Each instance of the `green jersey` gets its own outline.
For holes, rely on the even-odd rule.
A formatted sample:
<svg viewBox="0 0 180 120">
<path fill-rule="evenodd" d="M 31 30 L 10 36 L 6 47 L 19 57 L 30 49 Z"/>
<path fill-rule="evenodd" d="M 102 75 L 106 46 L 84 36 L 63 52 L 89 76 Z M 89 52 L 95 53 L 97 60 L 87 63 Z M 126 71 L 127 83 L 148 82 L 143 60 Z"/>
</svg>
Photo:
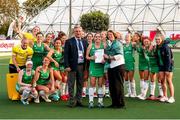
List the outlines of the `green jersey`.
<svg viewBox="0 0 180 120">
<path fill-rule="evenodd" d="M 21 70 L 23 70 L 22 82 L 26 84 L 31 84 L 34 76 L 35 72 L 36 71 L 32 70 L 30 75 L 29 76 L 26 72 L 26 69 L 25 68 Z M 17 82 L 16 84 L 16 88 L 17 92 L 20 92 L 21 84 L 20 86 Z"/>
<path fill-rule="evenodd" d="M 45 73 L 42 69 L 41 67 L 39 79 L 37 80 L 37 84 L 40 85 L 47 85 L 50 81 L 50 70 L 47 70 Z"/>
<path fill-rule="evenodd" d="M 60 66 L 60 61 L 62 58 L 62 52 L 57 52 L 55 49 L 54 52 L 52 56 L 52 57 L 55 61 L 59 63 Z M 60 68 L 55 66 L 54 62 L 51 62 L 51 66 L 53 70 L 60 70 Z"/>
<path fill-rule="evenodd" d="M 148 61 L 149 65 L 150 72 L 153 73 L 157 73 L 159 71 L 158 68 L 157 58 L 156 57 L 155 50 L 153 49 L 152 51 L 146 50 L 145 51 L 145 56 Z"/>
<path fill-rule="evenodd" d="M 35 42 L 33 46 L 33 49 L 34 53 L 32 58 L 33 64 L 33 69 L 36 69 L 37 67 L 42 65 L 42 63 L 44 56 L 45 48 L 43 42 L 40 47 L 39 45 L 38 47 L 37 42 Z"/>
<path fill-rule="evenodd" d="M 134 49 L 131 42 L 130 44 L 129 44 L 124 44 L 124 48 L 123 46 L 124 50 L 124 54 L 125 62 L 125 69 L 129 71 L 135 70 L 134 69 L 134 63 L 135 61 L 133 53 L 134 55 Z"/>
<path fill-rule="evenodd" d="M 100 63 L 95 63 L 95 60 L 90 60 L 90 65 L 89 70 L 90 76 L 97 77 L 102 77 L 104 73 L 104 64 Z M 103 49 L 104 49 L 103 43 L 102 45 L 101 43 L 100 48 L 96 48 L 95 45 L 95 43 L 92 43 L 92 46 L 90 52 L 90 56 L 94 56 L 96 50 Z"/>
<path fill-rule="evenodd" d="M 137 52 L 139 53 L 139 69 L 140 71 L 145 70 L 149 70 L 149 66 L 148 61 L 145 56 L 145 54 L 141 43 L 139 43 L 137 47 L 136 45 Z"/>
</svg>

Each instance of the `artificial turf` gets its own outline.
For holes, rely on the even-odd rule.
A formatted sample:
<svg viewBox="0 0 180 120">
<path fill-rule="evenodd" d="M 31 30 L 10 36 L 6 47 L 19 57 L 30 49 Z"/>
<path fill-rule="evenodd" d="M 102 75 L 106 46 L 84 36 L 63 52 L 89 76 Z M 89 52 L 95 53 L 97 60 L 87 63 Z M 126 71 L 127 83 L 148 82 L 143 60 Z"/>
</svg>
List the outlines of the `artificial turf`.
<svg viewBox="0 0 180 120">
<path fill-rule="evenodd" d="M 83 100 L 83 104 L 86 106 L 82 108 L 76 107 L 78 108 L 71 108 L 67 107 L 67 102 L 63 102 L 63 101 L 48 103 L 42 102 L 39 104 L 31 103 L 28 105 L 24 105 L 19 101 L 13 101 L 9 100 L 7 95 L 6 74 L 8 71 L 8 67 L 9 57 L 0 58 L 0 119 L 7 119 L 5 118 L 14 119 L 12 118 L 21 119 L 48 119 L 46 118 L 53 119 L 68 119 L 66 118 L 72 119 L 76 118 L 77 119 L 117 119 L 121 118 L 126 119 L 133 119 L 131 118 L 138 119 L 172 119 L 176 118 L 176 119 L 180 118 L 180 93 L 179 95 L 180 89 L 180 79 L 179 81 L 180 75 L 179 77 L 180 71 L 180 53 L 174 53 L 175 63 L 174 76 L 173 80 L 175 89 L 175 96 L 176 102 L 173 104 L 166 103 L 162 103 L 157 101 L 145 101 L 139 100 L 136 98 L 126 98 L 126 109 L 117 109 L 103 108 L 101 109 L 97 108 L 89 109 L 88 106 L 88 97 L 84 99 Z M 136 70 L 135 77 L 137 89 L 137 93 L 139 93 L 139 78 L 137 68 Z M 105 98 L 104 101 L 105 106 L 107 106 L 111 104 L 111 100 L 109 98 Z M 95 99 L 95 103 L 97 103 L 97 99 Z M 136 60 L 137 62 L 137 58 L 136 56 Z M 157 86 L 156 89 L 157 91 Z"/>
</svg>

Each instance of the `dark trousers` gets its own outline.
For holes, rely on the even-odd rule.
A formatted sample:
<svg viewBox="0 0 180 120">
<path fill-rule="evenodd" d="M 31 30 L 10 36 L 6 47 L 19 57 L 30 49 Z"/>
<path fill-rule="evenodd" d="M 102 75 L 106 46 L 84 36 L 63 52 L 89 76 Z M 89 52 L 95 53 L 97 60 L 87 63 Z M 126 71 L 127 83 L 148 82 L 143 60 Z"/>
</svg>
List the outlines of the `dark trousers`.
<svg viewBox="0 0 180 120">
<path fill-rule="evenodd" d="M 118 66 L 114 68 L 109 68 L 108 71 L 109 85 L 110 93 L 112 101 L 112 105 L 117 107 L 121 107 L 125 106 L 124 95 L 124 84 L 123 86 L 124 82 L 124 74 L 125 70 L 124 65 L 119 65 L 121 66 Z"/>
<path fill-rule="evenodd" d="M 68 88 L 69 94 L 70 100 L 69 98 L 70 102 L 74 102 L 72 101 L 77 100 L 77 102 L 81 102 L 82 96 L 83 79 L 83 65 L 78 65 L 77 71 L 70 71 L 68 74 Z M 76 92 L 74 97 L 74 90 L 75 80 L 76 82 Z"/>
<path fill-rule="evenodd" d="M 18 73 L 17 70 L 16 66 L 13 64 L 9 64 L 9 73 Z M 20 69 L 24 69 L 26 67 L 24 66 L 19 66 Z"/>
</svg>

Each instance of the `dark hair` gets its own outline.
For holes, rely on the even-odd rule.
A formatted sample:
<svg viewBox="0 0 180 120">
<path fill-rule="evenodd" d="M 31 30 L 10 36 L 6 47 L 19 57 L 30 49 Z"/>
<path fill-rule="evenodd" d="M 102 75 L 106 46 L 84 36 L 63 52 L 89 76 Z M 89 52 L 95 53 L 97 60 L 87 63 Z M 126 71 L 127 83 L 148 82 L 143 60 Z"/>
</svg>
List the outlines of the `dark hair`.
<svg viewBox="0 0 180 120">
<path fill-rule="evenodd" d="M 115 39 L 117 38 L 115 32 L 112 30 L 108 30 L 107 35 L 109 32 L 112 33 L 114 34 L 112 35 L 116 38 Z"/>
<path fill-rule="evenodd" d="M 61 30 L 58 34 L 58 38 L 60 38 L 60 39 L 64 36 L 66 36 L 66 34 L 62 31 Z"/>
<path fill-rule="evenodd" d="M 142 34 L 141 34 L 137 32 L 133 33 L 136 34 L 139 38 L 139 42 L 142 42 Z"/>
<path fill-rule="evenodd" d="M 45 37 L 49 36 L 47 35 L 52 35 L 52 33 L 47 33 Z"/>
<path fill-rule="evenodd" d="M 58 37 L 54 39 L 54 43 L 58 40 L 62 41 L 61 40 L 61 39 L 62 38 Z"/>
<path fill-rule="evenodd" d="M 37 38 L 37 35 L 41 34 L 43 36 L 45 35 L 41 32 L 38 32 L 36 35 Z"/>
</svg>

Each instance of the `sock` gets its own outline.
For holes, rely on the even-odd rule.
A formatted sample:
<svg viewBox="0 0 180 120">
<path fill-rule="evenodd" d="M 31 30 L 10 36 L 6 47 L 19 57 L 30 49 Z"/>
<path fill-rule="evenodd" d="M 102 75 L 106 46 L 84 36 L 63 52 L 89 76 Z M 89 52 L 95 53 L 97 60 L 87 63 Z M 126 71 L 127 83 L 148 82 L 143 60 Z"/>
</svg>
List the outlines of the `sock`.
<svg viewBox="0 0 180 120">
<path fill-rule="evenodd" d="M 93 87 L 94 91 L 95 94 L 96 92 L 96 87 Z"/>
<path fill-rule="evenodd" d="M 56 84 L 60 85 L 61 83 L 61 81 L 60 80 L 56 80 Z"/>
<path fill-rule="evenodd" d="M 150 82 L 150 94 L 154 96 L 155 94 L 155 82 Z"/>
<path fill-rule="evenodd" d="M 89 90 L 89 103 L 92 102 L 93 102 L 94 94 L 94 88 L 90 87 Z"/>
<path fill-rule="evenodd" d="M 28 98 L 30 94 L 30 90 L 28 89 L 24 89 L 22 95 L 22 99 L 24 100 Z"/>
<path fill-rule="evenodd" d="M 83 87 L 83 93 L 87 94 L 86 93 L 86 87 Z"/>
<path fill-rule="evenodd" d="M 95 93 L 97 98 L 97 94 L 96 87 L 93 87 L 94 91 L 94 95 Z"/>
<path fill-rule="evenodd" d="M 98 103 L 103 103 L 103 98 L 104 94 L 103 96 L 103 91 L 102 87 L 99 87 L 98 90 Z"/>
<path fill-rule="evenodd" d="M 61 96 L 64 95 L 65 95 L 66 83 L 64 82 L 62 82 L 61 92 Z"/>
<path fill-rule="evenodd" d="M 104 83 L 102 86 L 103 92 L 104 96 L 105 94 L 106 88 Z"/>
<path fill-rule="evenodd" d="M 106 87 L 105 90 L 105 94 L 109 94 L 109 87 Z"/>
<path fill-rule="evenodd" d="M 160 96 L 163 96 L 163 92 L 161 83 L 158 83 L 159 93 Z"/>
<path fill-rule="evenodd" d="M 130 81 L 128 80 L 129 81 L 125 81 L 125 85 L 127 89 L 128 94 L 131 94 L 131 90 Z"/>
<path fill-rule="evenodd" d="M 145 98 L 149 87 L 149 83 L 148 80 L 145 80 L 144 82 L 143 95 Z"/>
<path fill-rule="evenodd" d="M 44 90 L 40 90 L 42 91 L 39 91 L 39 95 L 42 96 L 46 98 L 47 97 Z"/>
<path fill-rule="evenodd" d="M 133 80 L 130 82 L 131 90 L 132 94 L 136 96 L 136 91 L 135 80 Z"/>
<path fill-rule="evenodd" d="M 144 80 L 142 80 L 144 79 L 140 80 L 140 83 L 141 95 L 143 92 Z"/>
</svg>

